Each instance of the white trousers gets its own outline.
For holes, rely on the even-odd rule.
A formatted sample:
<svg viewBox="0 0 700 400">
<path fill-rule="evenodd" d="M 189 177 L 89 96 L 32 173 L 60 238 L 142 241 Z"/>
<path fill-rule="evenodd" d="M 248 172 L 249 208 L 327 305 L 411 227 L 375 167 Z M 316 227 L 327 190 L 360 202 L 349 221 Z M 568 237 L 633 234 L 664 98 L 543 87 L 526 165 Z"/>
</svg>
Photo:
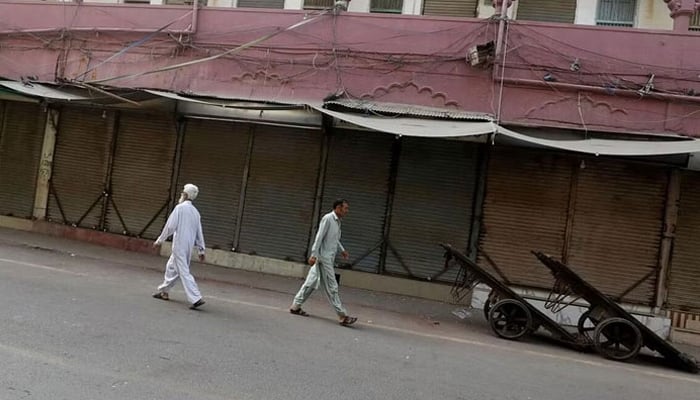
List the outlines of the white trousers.
<svg viewBox="0 0 700 400">
<path fill-rule="evenodd" d="M 184 256 L 179 256 L 173 253 L 170 257 L 166 265 L 163 283 L 158 287 L 158 291 L 167 293 L 174 285 L 178 279 L 181 279 L 188 302 L 193 304 L 200 300 L 202 297 L 197 284 L 194 278 L 190 272 L 190 259 Z"/>
<path fill-rule="evenodd" d="M 301 306 L 319 286 L 323 286 L 325 292 L 332 307 L 339 316 L 347 316 L 347 312 L 342 304 L 339 296 L 338 285 L 335 276 L 335 272 L 332 265 L 324 264 L 317 260 L 315 265 L 311 267 L 304 283 L 295 297 L 293 303 L 298 306 Z"/>
</svg>

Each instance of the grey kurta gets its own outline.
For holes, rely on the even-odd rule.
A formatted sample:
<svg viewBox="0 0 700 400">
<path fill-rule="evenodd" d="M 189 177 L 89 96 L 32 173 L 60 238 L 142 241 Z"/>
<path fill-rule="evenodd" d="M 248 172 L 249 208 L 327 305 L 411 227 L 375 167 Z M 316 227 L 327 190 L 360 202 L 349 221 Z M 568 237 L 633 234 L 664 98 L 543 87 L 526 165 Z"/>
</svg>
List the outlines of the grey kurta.
<svg viewBox="0 0 700 400">
<path fill-rule="evenodd" d="M 347 314 L 340 300 L 338 292 L 338 285 L 335 278 L 334 263 L 338 250 L 345 251 L 340 241 L 341 235 L 341 227 L 340 220 L 334 212 L 330 212 L 322 218 L 311 252 L 311 256 L 316 258 L 316 262 L 310 269 L 304 283 L 297 294 L 294 299 L 294 304 L 300 306 L 307 300 L 314 290 L 318 288 L 319 284 L 323 285 L 324 289 L 329 300 L 334 309 L 339 316 L 346 316 Z"/>
</svg>

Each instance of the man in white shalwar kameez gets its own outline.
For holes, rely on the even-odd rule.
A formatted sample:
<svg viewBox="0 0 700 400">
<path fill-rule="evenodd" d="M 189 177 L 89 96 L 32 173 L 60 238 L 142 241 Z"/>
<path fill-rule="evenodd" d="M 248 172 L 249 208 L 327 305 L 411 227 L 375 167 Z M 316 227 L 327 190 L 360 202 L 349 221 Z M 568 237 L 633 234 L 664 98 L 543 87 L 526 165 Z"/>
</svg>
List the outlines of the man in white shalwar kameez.
<svg viewBox="0 0 700 400">
<path fill-rule="evenodd" d="M 159 248 L 165 240 L 172 236 L 172 253 L 167 263 L 163 283 L 157 288 L 158 292 L 152 296 L 156 299 L 169 300 L 169 291 L 179 278 L 182 282 L 185 293 L 191 309 L 195 309 L 205 303 L 194 278 L 190 272 L 190 263 L 193 247 L 197 247 L 200 262 L 205 260 L 205 246 L 199 213 L 192 203 L 198 195 L 198 187 L 192 184 L 185 184 L 179 203 L 170 215 L 161 234 L 154 243 L 154 248 Z"/>
<path fill-rule="evenodd" d="M 341 234 L 341 219 L 346 216 L 349 210 L 349 206 L 347 200 L 336 200 L 333 204 L 333 211 L 325 215 L 321 220 L 308 263 L 311 267 L 304 283 L 295 297 L 289 313 L 302 316 L 308 316 L 301 306 L 321 284 L 324 289 L 329 301 L 337 314 L 341 325 L 348 326 L 356 322 L 358 318 L 349 316 L 341 302 L 338 291 L 338 285 L 335 277 L 334 264 L 338 249 L 346 260 L 349 256 L 340 242 Z"/>
</svg>

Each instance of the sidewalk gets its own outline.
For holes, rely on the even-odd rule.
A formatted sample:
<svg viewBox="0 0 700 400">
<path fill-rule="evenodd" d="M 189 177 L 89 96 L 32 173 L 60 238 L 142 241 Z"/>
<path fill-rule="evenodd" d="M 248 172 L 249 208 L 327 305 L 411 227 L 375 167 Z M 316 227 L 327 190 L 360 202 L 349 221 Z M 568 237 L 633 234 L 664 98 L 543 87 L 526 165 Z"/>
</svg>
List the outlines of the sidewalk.
<svg viewBox="0 0 700 400">
<path fill-rule="evenodd" d="M 349 310 L 362 313 L 361 317 L 370 318 L 387 317 L 387 313 L 391 313 L 390 318 L 395 321 L 401 320 L 401 326 L 406 327 L 424 328 L 433 326 L 441 328 L 435 334 L 457 334 L 490 342 L 503 344 L 508 343 L 496 338 L 484 318 L 481 310 L 475 309 L 469 311 L 466 319 L 460 320 L 451 312 L 464 308 L 440 302 L 346 287 L 341 287 L 341 297 Z M 125 251 L 36 233 L 0 228 L 0 245 L 11 246 L 20 246 L 42 250 L 50 250 L 73 256 L 157 271 L 163 271 L 166 259 L 159 256 Z M 302 283 L 302 279 L 245 271 L 194 262 L 192 270 L 198 281 L 209 281 L 247 288 L 274 292 L 276 297 L 287 295 L 290 302 Z M 678 344 L 673 344 L 677 349 L 692 355 L 700 361 L 700 347 Z M 325 295 L 319 292 L 314 295 L 314 302 L 326 302 Z"/>
</svg>

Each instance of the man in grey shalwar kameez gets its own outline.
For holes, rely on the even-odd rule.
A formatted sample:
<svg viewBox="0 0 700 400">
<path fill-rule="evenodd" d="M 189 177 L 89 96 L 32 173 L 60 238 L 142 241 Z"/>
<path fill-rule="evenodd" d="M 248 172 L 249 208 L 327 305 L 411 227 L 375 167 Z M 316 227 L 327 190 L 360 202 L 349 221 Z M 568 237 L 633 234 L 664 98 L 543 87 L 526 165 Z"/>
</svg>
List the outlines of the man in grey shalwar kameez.
<svg viewBox="0 0 700 400">
<path fill-rule="evenodd" d="M 154 243 L 154 248 L 159 248 L 166 239 L 173 235 L 171 255 L 166 265 L 164 280 L 153 297 L 162 300 L 169 300 L 169 291 L 177 281 L 181 280 L 191 309 L 195 309 L 205 303 L 194 278 L 190 272 L 190 263 L 193 247 L 197 247 L 200 262 L 205 260 L 205 245 L 202 230 L 200 214 L 191 202 L 197 197 L 199 190 L 195 185 L 185 184 L 179 203 L 170 215 L 161 234 Z"/>
<path fill-rule="evenodd" d="M 319 285 L 322 285 L 331 304 L 338 316 L 341 325 L 347 326 L 356 322 L 357 318 L 348 315 L 340 300 L 337 282 L 335 278 L 334 263 L 338 250 L 346 260 L 349 256 L 340 242 L 341 234 L 341 219 L 346 216 L 349 210 L 349 206 L 347 200 L 336 200 L 333 205 L 333 210 L 322 218 L 319 227 L 308 262 L 311 267 L 304 283 L 295 297 L 289 313 L 304 316 L 309 316 L 301 307 Z"/>
</svg>

